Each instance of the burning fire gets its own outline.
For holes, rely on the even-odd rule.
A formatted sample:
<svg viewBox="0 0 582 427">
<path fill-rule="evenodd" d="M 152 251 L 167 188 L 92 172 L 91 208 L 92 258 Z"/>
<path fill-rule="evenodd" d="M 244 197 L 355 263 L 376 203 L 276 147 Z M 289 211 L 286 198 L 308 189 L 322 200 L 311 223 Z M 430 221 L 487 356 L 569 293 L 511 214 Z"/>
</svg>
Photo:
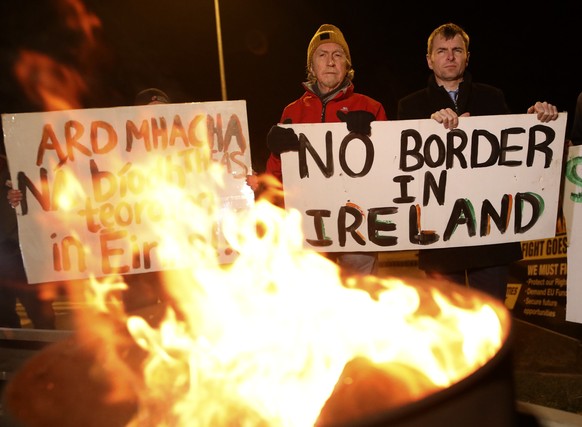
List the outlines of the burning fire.
<svg viewBox="0 0 582 427">
<path fill-rule="evenodd" d="M 166 271 L 162 283 L 169 300 L 160 323 L 151 325 L 145 318 L 126 312 L 118 294 L 126 287 L 121 276 L 94 280 L 90 288 L 71 286 L 71 299 L 89 301 L 93 308 L 78 312 L 76 337 L 93 356 L 87 369 L 91 378 L 106 377 L 105 403 L 116 406 L 130 403 L 134 409 L 126 427 L 149 426 L 328 426 L 410 403 L 458 382 L 488 362 L 502 346 L 508 316 L 502 305 L 479 293 L 443 283 L 372 277 L 342 279 L 337 265 L 316 252 L 304 248 L 300 212 L 283 210 L 261 198 L 244 210 L 225 209 L 221 193 L 227 171 L 217 162 L 209 161 L 211 152 L 209 145 L 196 148 L 200 170 L 192 187 L 153 175 L 158 159 L 152 154 L 141 175 L 150 178 L 135 197 L 139 204 L 160 209 L 142 209 L 142 219 L 154 230 L 159 245 L 155 251 Z M 73 176 L 64 172 L 55 201 L 73 223 L 82 209 L 85 197 Z M 231 264 L 220 264 L 218 253 L 217 226 L 236 257 Z M 42 392 L 64 389 L 51 382 Z"/>
<path fill-rule="evenodd" d="M 337 266 L 316 252 L 304 249 L 298 212 L 281 210 L 265 200 L 258 200 L 251 210 L 222 212 L 216 191 L 221 187 L 222 170 L 218 164 L 212 163 L 197 189 L 180 189 L 161 182 L 144 197 L 174 205 L 167 211 L 179 213 L 155 224 L 161 243 L 158 254 L 176 267 L 165 274 L 164 286 L 171 299 L 162 322 L 153 327 L 143 317 L 126 314 L 115 293 L 125 285 L 115 280 L 95 282 L 89 297 L 101 311 L 124 323 L 134 344 L 144 353 L 137 372 L 132 373 L 137 412 L 128 426 L 294 426 L 327 425 L 337 421 L 337 411 L 349 412 L 341 417 L 363 416 L 417 400 L 466 378 L 493 357 L 502 345 L 505 311 L 483 295 L 441 283 L 374 277 L 341 279 Z M 97 330 L 94 317 L 78 322 L 84 335 L 89 330 L 105 360 L 120 349 L 111 345 L 117 330 L 106 327 Z M 217 217 L 222 217 L 221 229 L 238 258 L 230 265 L 218 263 L 215 234 Z M 376 395 L 366 407 L 357 407 L 354 395 L 365 391 Z M 124 386 L 111 386 L 110 403 L 122 399 Z"/>
<path fill-rule="evenodd" d="M 37 50 L 27 44 L 19 49 L 15 56 L 13 71 L 15 79 L 22 88 L 26 98 L 41 110 L 48 111 L 83 108 L 88 98 L 99 96 L 91 92 L 96 90 L 95 86 L 91 88 L 89 82 L 95 83 L 97 70 L 101 68 L 111 59 L 101 38 L 102 25 L 100 19 L 86 7 L 82 0 L 54 0 L 49 3 L 54 15 L 45 16 L 52 24 L 43 30 L 43 38 L 64 37 L 65 41 L 58 56 L 45 51 Z M 57 34 L 52 33 L 58 30 Z"/>
<path fill-rule="evenodd" d="M 371 277 L 342 279 L 336 265 L 318 253 L 304 249 L 299 212 L 282 210 L 265 200 L 258 200 L 250 209 L 236 212 L 222 209 L 219 195 L 224 170 L 212 161 L 195 188 L 185 189 L 160 180 L 139 198 L 165 207 L 163 220 L 152 222 L 161 243 L 157 252 L 167 267 L 162 284 L 170 298 L 163 319 L 156 325 L 125 311 L 118 294 L 126 287 L 120 277 L 111 276 L 86 288 L 70 285 L 71 298 L 93 302 L 93 310 L 79 311 L 76 337 L 96 354 L 88 375 L 108 374 L 107 403 L 117 405 L 130 401 L 136 410 L 126 427 L 149 426 L 274 426 L 289 427 L 322 426 L 360 417 L 418 400 L 465 378 L 489 361 L 503 345 L 508 314 L 500 304 L 484 295 L 446 284 L 426 281 Z M 59 66 L 48 57 L 24 50 L 15 71 L 30 97 L 50 109 L 78 108 L 86 88 L 76 72 Z M 237 256 L 233 264 L 221 265 L 217 255 L 216 229 L 217 225 Z M 76 195 L 58 202 L 74 212 Z M 33 87 L 25 85 L 31 75 L 42 84 Z M 208 151 L 200 150 L 200 156 L 209 156 Z"/>
</svg>

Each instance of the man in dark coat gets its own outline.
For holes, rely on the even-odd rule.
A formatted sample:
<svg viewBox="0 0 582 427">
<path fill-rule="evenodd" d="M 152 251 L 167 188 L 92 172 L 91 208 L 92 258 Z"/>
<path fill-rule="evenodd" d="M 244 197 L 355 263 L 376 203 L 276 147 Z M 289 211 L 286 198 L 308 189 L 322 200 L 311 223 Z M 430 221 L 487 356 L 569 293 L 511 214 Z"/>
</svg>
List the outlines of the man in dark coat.
<svg viewBox="0 0 582 427">
<path fill-rule="evenodd" d="M 469 35 L 460 27 L 449 22 L 434 30 L 429 37 L 426 55 L 428 66 L 433 72 L 429 77 L 427 87 L 402 98 L 398 104 L 397 119 L 422 119 L 431 118 L 444 125 L 446 129 L 457 128 L 459 121 L 459 117 L 510 114 L 503 92 L 498 88 L 485 84 L 473 82 L 470 74 L 466 69 L 469 62 Z M 513 243 L 438 249 L 425 249 L 419 251 L 419 266 L 430 277 L 441 278 L 482 290 L 504 301 L 510 264 L 523 258 L 519 241 Z M 526 111 L 537 114 L 539 121 L 546 122 L 559 118 L 556 107 L 546 102 L 537 102 Z"/>
</svg>

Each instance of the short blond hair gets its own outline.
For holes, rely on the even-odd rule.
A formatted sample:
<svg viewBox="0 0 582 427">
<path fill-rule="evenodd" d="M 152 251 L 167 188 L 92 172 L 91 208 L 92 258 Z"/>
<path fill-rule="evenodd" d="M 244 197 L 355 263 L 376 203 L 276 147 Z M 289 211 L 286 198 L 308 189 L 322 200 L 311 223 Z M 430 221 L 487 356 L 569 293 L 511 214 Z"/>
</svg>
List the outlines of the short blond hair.
<svg viewBox="0 0 582 427">
<path fill-rule="evenodd" d="M 457 35 L 461 35 L 467 52 L 469 51 L 469 45 L 470 39 L 467 33 L 459 26 L 453 23 L 447 23 L 440 26 L 433 31 L 430 35 L 428 39 L 427 46 L 427 54 L 429 55 L 432 53 L 434 38 L 438 35 L 442 36 L 445 40 L 449 40 L 453 38 Z"/>
</svg>

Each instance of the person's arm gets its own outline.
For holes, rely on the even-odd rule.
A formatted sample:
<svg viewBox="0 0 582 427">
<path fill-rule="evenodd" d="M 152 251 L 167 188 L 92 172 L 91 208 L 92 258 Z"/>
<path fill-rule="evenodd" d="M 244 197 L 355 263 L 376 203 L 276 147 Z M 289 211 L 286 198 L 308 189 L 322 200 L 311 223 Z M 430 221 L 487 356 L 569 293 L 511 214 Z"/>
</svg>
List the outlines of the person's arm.
<svg viewBox="0 0 582 427">
<path fill-rule="evenodd" d="M 346 123 L 348 131 L 370 136 L 371 132 L 371 122 L 375 120 L 376 118 L 374 114 L 370 112 L 363 110 L 357 110 L 346 112 L 341 111 L 337 111 L 336 115 L 341 121 Z"/>
<path fill-rule="evenodd" d="M 537 118 L 542 122 L 547 122 L 558 119 L 558 112 L 557 107 L 544 101 L 545 102 L 539 102 L 538 100 L 535 104 L 528 108 L 527 113 L 530 114 L 537 114 Z"/>
<path fill-rule="evenodd" d="M 10 188 L 10 190 L 8 190 L 7 197 L 9 204 L 14 208 L 15 208 L 19 205 L 21 200 L 22 200 L 23 196 L 21 191 L 17 189 Z M 7 185 L 11 186 L 11 183 L 7 183 Z"/>
<path fill-rule="evenodd" d="M 455 111 L 450 108 L 446 108 L 437 111 L 431 114 L 431 118 L 444 125 L 445 129 L 453 129 L 459 126 L 459 117 L 467 117 L 471 115 L 468 112 L 464 113 L 459 116 Z M 527 114 L 537 114 L 538 119 L 542 122 L 547 122 L 558 119 L 558 112 L 557 107 L 552 104 L 545 102 L 537 102 L 527 109 Z"/>
<path fill-rule="evenodd" d="M 246 175 L 246 182 L 248 186 L 253 190 L 251 191 L 257 191 L 259 188 L 259 179 L 256 172 L 252 170 L 250 175 Z"/>
<path fill-rule="evenodd" d="M 430 118 L 437 121 L 437 122 L 442 124 L 447 129 L 453 129 L 458 127 L 459 121 L 459 117 L 466 117 L 470 116 L 470 112 L 465 112 L 459 116 L 455 111 L 450 108 L 445 108 L 432 113 Z"/>
<path fill-rule="evenodd" d="M 278 125 L 273 125 L 270 129 L 267 136 L 267 146 L 272 153 L 278 155 L 290 151 L 299 151 L 299 139 L 292 128 L 285 128 Z"/>
<path fill-rule="evenodd" d="M 429 105 L 434 103 L 430 102 L 428 94 L 425 92 L 422 93 L 418 92 L 411 96 L 408 96 L 399 100 L 397 111 L 397 119 L 402 120 L 430 118 L 441 124 L 447 129 L 452 129 L 458 127 L 459 119 L 459 115 L 451 108 L 445 108 L 430 112 Z M 467 112 L 461 115 L 460 117 L 466 117 L 471 114 Z"/>
</svg>

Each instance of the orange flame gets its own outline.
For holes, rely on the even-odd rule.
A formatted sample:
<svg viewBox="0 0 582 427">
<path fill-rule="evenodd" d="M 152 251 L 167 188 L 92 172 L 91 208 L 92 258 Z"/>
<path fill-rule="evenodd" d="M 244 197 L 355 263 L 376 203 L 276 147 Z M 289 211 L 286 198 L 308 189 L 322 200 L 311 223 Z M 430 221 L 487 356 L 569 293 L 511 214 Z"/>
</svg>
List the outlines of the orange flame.
<svg viewBox="0 0 582 427">
<path fill-rule="evenodd" d="M 216 163 L 201 175 L 197 188 L 182 189 L 160 181 L 145 197 L 176 206 L 167 212 L 179 212 L 151 225 L 158 231 L 161 255 L 168 269 L 163 284 L 171 299 L 160 325 L 152 326 L 145 319 L 125 312 L 117 294 L 127 287 L 116 276 L 94 283 L 83 298 L 95 304 L 95 312 L 79 311 L 79 336 L 98 353 L 93 366 L 122 366 L 113 376 L 106 402 L 119 403 L 135 393 L 137 397 L 136 414 L 127 427 L 148 426 L 306 426 L 326 423 L 321 417 L 335 391 L 339 395 L 354 379 L 356 373 L 368 370 L 388 382 L 397 382 L 391 404 L 405 404 L 462 380 L 494 357 L 507 333 L 503 328 L 508 315 L 501 305 L 482 294 L 429 281 L 421 283 L 394 278 L 365 277 L 342 280 L 337 266 L 316 252 L 304 249 L 299 212 L 282 210 L 262 199 L 249 211 L 235 212 L 221 209 L 218 193 L 224 171 Z M 22 50 L 14 71 L 29 97 L 47 110 L 80 108 L 88 89 L 80 71 L 39 52 Z M 119 323 L 124 323 L 133 341 L 142 351 L 138 373 L 128 368 L 122 356 L 129 348 L 120 335 Z M 220 229 L 238 256 L 231 265 L 220 265 L 216 251 L 216 229 L 218 220 Z M 92 31 L 99 22 L 89 20 L 78 27 L 92 44 Z M 112 323 L 94 321 L 101 316 L 110 316 Z M 384 409 L 385 401 L 367 411 Z M 60 203 L 76 200 L 62 196 Z M 271 192 L 280 197 L 280 188 Z M 62 4 L 79 5 L 72 0 Z M 76 190 L 73 184 L 62 188 Z"/>
<path fill-rule="evenodd" d="M 286 211 L 260 199 L 251 208 L 239 211 L 224 209 L 220 193 L 226 172 L 219 163 L 206 162 L 194 183 L 186 189 L 162 178 L 153 180 L 139 195 L 139 201 L 167 207 L 165 213 L 150 223 L 159 244 L 158 253 L 168 270 L 162 283 L 169 298 L 164 317 L 156 325 L 125 311 L 118 294 L 127 286 L 114 276 L 93 283 L 83 299 L 93 303 L 96 309 L 80 311 L 77 324 L 80 340 L 96 352 L 91 363 L 99 373 L 112 375 L 104 402 L 113 405 L 135 400 L 135 416 L 126 426 L 229 426 L 233 425 L 293 427 L 326 424 L 337 415 L 328 413 L 337 407 L 361 415 L 417 400 L 462 380 L 490 360 L 502 346 L 508 314 L 501 304 L 480 293 L 437 282 L 371 277 L 342 279 L 337 265 L 320 254 L 305 248 L 299 211 Z M 359 408 L 354 404 L 355 382 L 362 382 L 365 389 L 383 390 L 391 396 Z M 238 256 L 230 265 L 220 265 L 216 245 L 217 226 Z M 71 191 L 70 203 L 80 198 L 68 175 L 61 192 Z M 131 366 L 125 356 L 133 346 L 141 351 L 137 366 Z M 199 156 L 210 156 L 209 150 L 200 150 Z M 144 165 L 144 173 L 153 167 Z M 384 387 L 394 382 L 398 387 Z"/>
<path fill-rule="evenodd" d="M 82 108 L 89 91 L 98 88 L 89 88 L 86 81 L 90 80 L 95 71 L 96 63 L 106 57 L 97 35 L 102 26 L 98 17 L 87 9 L 82 0 L 57 0 L 51 3 L 55 10 L 55 15 L 61 22 L 62 28 L 68 32 L 69 41 L 74 40 L 75 44 L 67 47 L 69 56 L 67 61 L 60 60 L 47 53 L 36 51 L 29 48 L 21 49 L 17 56 L 13 69 L 14 75 L 24 91 L 26 97 L 42 110 L 50 111 Z"/>
<path fill-rule="evenodd" d="M 158 223 L 162 254 L 171 265 L 183 266 L 166 274 L 164 284 L 173 301 L 158 327 L 151 326 L 142 317 L 130 316 L 127 320 L 128 331 L 146 355 L 143 367 L 144 387 L 139 390 L 138 414 L 128 426 L 191 426 L 194 419 L 199 426 L 239 425 L 300 426 L 314 425 L 345 368 L 355 361 L 367 360 L 381 372 L 406 384 L 393 400 L 400 403 L 413 401 L 452 384 L 469 375 L 492 358 L 502 345 L 504 310 L 479 293 L 467 294 L 465 290 L 429 282 L 410 284 L 398 278 L 351 278 L 343 284 L 337 266 L 317 253 L 304 249 L 299 212 L 282 210 L 263 200 L 258 201 L 252 210 L 243 212 L 220 212 L 222 232 L 239 255 L 231 265 L 223 266 L 218 263 L 213 232 L 220 209 L 218 197 L 212 197 L 212 189 L 220 186 L 222 169 L 216 164 L 197 189 L 187 190 L 209 195 L 200 203 L 173 187 L 151 189 L 152 197 L 160 197 L 181 207 L 179 217 Z M 194 242 L 185 235 L 198 235 Z"/>
<path fill-rule="evenodd" d="M 87 92 L 87 86 L 77 70 L 71 67 L 62 64 L 45 54 L 28 50 L 22 50 L 14 67 L 14 72 L 18 80 L 23 87 L 28 98 L 47 111 L 56 110 L 77 109 L 82 107 L 82 98 Z"/>
</svg>

